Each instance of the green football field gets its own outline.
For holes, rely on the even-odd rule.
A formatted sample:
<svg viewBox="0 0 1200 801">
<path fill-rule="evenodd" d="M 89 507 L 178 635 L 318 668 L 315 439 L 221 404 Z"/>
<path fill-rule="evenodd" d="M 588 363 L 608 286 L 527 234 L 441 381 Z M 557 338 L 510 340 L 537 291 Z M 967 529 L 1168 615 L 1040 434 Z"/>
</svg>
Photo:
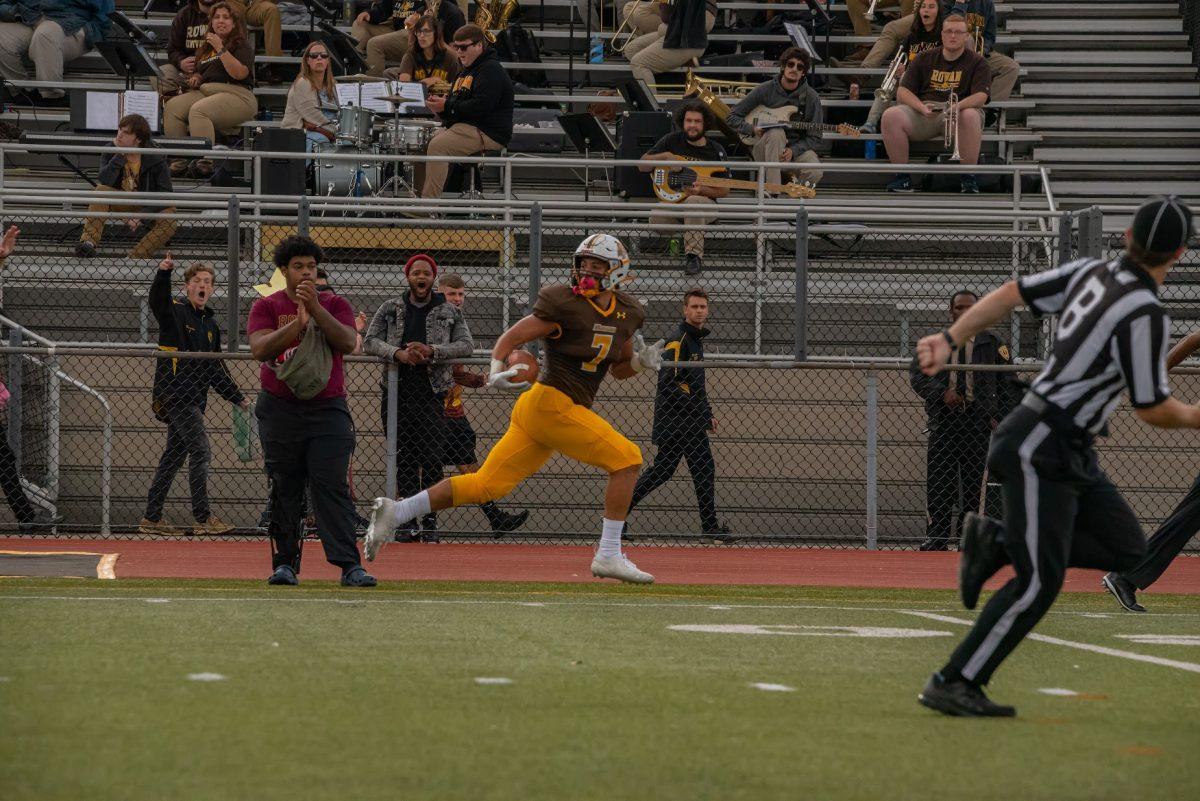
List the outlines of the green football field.
<svg viewBox="0 0 1200 801">
<path fill-rule="evenodd" d="M 1148 596 L 1152 614 L 1122 614 L 1106 595 L 1065 595 L 1036 631 L 1046 639 L 1026 642 L 1000 670 L 989 688 L 993 698 L 1019 707 L 1016 720 L 946 718 L 916 704 L 916 694 L 972 620 L 949 592 L 739 587 L 735 588 L 413 583 L 355 592 L 313 581 L 293 591 L 244 582 L 29 580 L 0 583 L 0 799 L 514 799 L 1148 799 L 1195 799 L 1200 785 L 1200 597 Z"/>
</svg>

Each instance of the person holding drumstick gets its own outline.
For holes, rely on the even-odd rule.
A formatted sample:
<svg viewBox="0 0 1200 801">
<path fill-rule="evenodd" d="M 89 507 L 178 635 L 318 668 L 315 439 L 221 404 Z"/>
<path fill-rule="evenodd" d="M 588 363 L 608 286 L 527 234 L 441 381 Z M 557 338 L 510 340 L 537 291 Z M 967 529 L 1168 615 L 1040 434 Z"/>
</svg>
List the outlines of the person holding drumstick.
<svg viewBox="0 0 1200 801">
<path fill-rule="evenodd" d="M 336 87 L 330 66 L 330 52 L 323 41 L 318 40 L 309 43 L 303 52 L 300 73 L 288 92 L 287 103 L 280 127 L 287 129 L 304 129 L 306 137 L 306 150 L 311 153 L 318 145 L 333 143 L 336 139 L 336 117 L 338 102 Z"/>
</svg>

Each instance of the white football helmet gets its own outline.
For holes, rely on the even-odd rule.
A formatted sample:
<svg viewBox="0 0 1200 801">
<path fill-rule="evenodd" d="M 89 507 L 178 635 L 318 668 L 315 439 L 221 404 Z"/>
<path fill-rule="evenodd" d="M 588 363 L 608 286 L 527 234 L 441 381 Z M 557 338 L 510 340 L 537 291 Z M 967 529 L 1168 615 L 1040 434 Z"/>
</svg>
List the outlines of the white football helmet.
<svg viewBox="0 0 1200 801">
<path fill-rule="evenodd" d="M 604 291 L 611 290 L 632 279 L 628 252 L 620 240 L 610 234 L 594 234 L 581 241 L 574 254 L 571 278 L 572 287 L 575 294 L 585 297 L 593 297 Z M 580 261 L 584 256 L 598 259 L 608 264 L 608 273 L 598 282 L 591 275 L 583 275 L 579 270 Z"/>
</svg>

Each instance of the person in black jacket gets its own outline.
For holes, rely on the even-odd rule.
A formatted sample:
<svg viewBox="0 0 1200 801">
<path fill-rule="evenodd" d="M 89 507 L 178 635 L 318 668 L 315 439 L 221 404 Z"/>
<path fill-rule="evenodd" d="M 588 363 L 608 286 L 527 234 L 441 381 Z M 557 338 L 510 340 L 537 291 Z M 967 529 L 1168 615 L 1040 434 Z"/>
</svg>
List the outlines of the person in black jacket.
<svg viewBox="0 0 1200 801">
<path fill-rule="evenodd" d="M 157 359 L 153 388 L 152 404 L 156 418 L 167 424 L 167 441 L 149 490 L 145 514 L 138 529 L 139 533 L 178 536 L 184 532 L 163 519 L 163 507 L 174 477 L 185 460 L 189 460 L 189 478 L 195 534 L 224 534 L 233 528 L 210 513 L 207 491 L 207 473 L 211 454 L 204 419 L 209 387 L 213 387 L 222 398 L 248 411 L 250 403 L 241 392 L 222 361 L 179 358 Z M 149 298 L 150 308 L 159 325 L 159 350 L 185 352 L 221 352 L 221 333 L 213 311 L 205 307 L 213 292 L 214 268 L 207 263 L 194 263 L 184 273 L 185 299 L 172 298 L 170 284 L 175 263 L 169 254 L 160 264 L 150 289 Z"/>
<path fill-rule="evenodd" d="M 511 141 L 513 128 L 514 91 L 512 82 L 494 49 L 489 47 L 480 28 L 472 24 L 461 26 L 455 33 L 451 47 L 458 55 L 462 69 L 447 97 L 429 96 L 426 106 L 440 117 L 445 128 L 431 139 L 426 153 L 430 156 L 463 156 L 479 154 L 487 150 L 500 150 Z M 428 162 L 420 197 L 427 198 L 441 197 L 450 162 Z"/>
<path fill-rule="evenodd" d="M 157 154 L 118 153 L 102 155 L 97 191 L 171 193 L 173 189 L 167 157 Z M 132 258 L 150 258 L 172 238 L 177 226 L 173 218 L 142 221 L 130 216 L 125 223 L 132 232 L 148 228 L 128 255 Z M 121 148 L 154 148 L 150 127 L 145 117 L 135 114 L 124 116 L 119 122 L 117 133 L 112 142 L 113 146 Z M 76 247 L 76 255 L 84 258 L 94 256 L 102 237 L 106 217 L 89 217 L 85 223 L 81 237 Z M 103 203 L 89 205 L 88 212 L 106 212 L 119 209 L 132 214 L 139 212 L 137 207 Z M 173 207 L 151 209 L 165 214 L 175 212 Z"/>
<path fill-rule="evenodd" d="M 915 357 L 910 366 L 910 385 L 924 402 L 928 418 L 927 477 L 927 519 L 926 538 L 920 545 L 921 551 L 944 551 L 957 536 L 951 533 L 962 528 L 954 525 L 954 504 L 961 497 L 961 515 L 978 510 L 991 432 L 1011 407 L 1010 376 L 996 372 L 970 372 L 952 369 L 956 364 L 1001 365 L 1012 363 L 1009 348 L 998 336 L 986 331 L 975 336 L 955 352 L 949 369 L 932 376 L 922 374 Z M 979 300 L 972 291 L 960 290 L 951 297 L 951 322 L 956 321 Z"/>
<path fill-rule="evenodd" d="M 718 522 L 715 501 L 715 468 L 708 433 L 717 427 L 706 394 L 704 368 L 700 367 L 676 368 L 659 370 L 651 439 L 658 449 L 653 462 L 639 477 L 634 490 L 630 511 L 644 498 L 671 478 L 681 459 L 686 459 L 692 478 L 701 519 L 703 541 L 733 542 L 737 539 L 725 524 Z M 683 318 L 672 341 L 667 343 L 664 358 L 680 362 L 701 362 L 704 356 L 703 339 L 711 333 L 704 325 L 709 315 L 709 299 L 704 289 L 694 288 L 686 293 L 683 305 Z"/>
</svg>

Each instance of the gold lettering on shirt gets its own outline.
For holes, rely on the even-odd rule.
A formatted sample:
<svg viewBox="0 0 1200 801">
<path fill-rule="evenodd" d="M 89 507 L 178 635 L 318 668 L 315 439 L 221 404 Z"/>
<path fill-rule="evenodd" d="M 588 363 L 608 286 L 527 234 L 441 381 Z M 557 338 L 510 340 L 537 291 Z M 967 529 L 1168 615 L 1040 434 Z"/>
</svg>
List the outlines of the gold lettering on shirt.
<svg viewBox="0 0 1200 801">
<path fill-rule="evenodd" d="M 956 90 L 961 83 L 963 74 L 963 70 L 943 70 L 933 69 L 931 73 L 929 81 L 931 90 L 938 91 L 945 91 Z"/>
<path fill-rule="evenodd" d="M 599 323 L 595 323 L 593 326 L 593 331 L 597 332 L 610 333 L 615 334 L 618 330 L 615 326 L 611 326 Z"/>
</svg>

